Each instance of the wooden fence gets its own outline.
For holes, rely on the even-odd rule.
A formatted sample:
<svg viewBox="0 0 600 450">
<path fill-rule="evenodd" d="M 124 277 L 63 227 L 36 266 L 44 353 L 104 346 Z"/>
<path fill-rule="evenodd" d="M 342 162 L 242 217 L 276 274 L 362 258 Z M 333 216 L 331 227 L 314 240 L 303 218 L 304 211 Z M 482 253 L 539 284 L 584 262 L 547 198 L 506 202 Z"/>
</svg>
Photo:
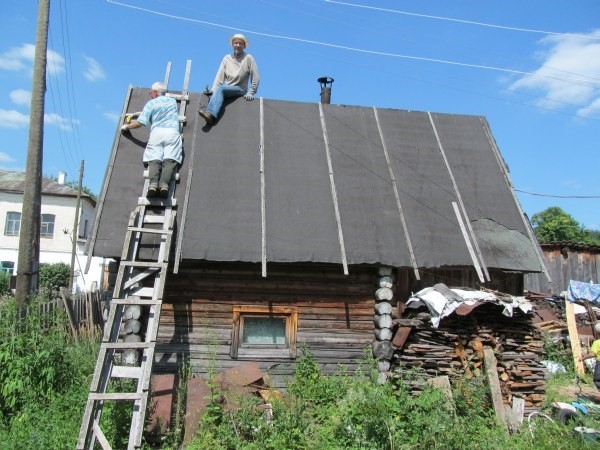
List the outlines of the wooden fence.
<svg viewBox="0 0 600 450">
<path fill-rule="evenodd" d="M 525 274 L 524 279 L 524 288 L 531 291 L 555 295 L 559 295 L 563 291 L 567 290 L 569 282 L 573 280 L 596 284 L 600 282 L 600 246 L 596 246 L 566 242 L 557 242 L 553 243 L 540 244 L 544 254 L 545 263 L 552 282 L 549 282 L 544 274 Z"/>
<path fill-rule="evenodd" d="M 103 303 L 104 305 L 103 295 L 100 290 L 94 289 L 91 291 L 71 296 L 65 288 L 61 288 L 61 298 L 49 302 L 48 305 L 55 304 L 66 309 L 66 311 L 72 330 L 74 334 L 84 330 L 90 331 L 98 328 L 102 329 L 104 324 L 103 315 Z"/>
</svg>

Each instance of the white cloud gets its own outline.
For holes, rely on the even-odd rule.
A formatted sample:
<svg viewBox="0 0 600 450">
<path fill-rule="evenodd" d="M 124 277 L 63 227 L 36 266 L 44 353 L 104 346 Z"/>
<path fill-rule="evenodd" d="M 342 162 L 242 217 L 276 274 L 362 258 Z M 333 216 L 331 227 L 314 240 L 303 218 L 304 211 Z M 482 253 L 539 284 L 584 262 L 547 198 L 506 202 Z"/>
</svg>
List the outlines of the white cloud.
<svg viewBox="0 0 600 450">
<path fill-rule="evenodd" d="M 87 80 L 92 82 L 105 79 L 106 77 L 105 73 L 101 66 L 95 59 L 90 57 L 84 56 L 84 58 L 87 62 L 87 66 L 84 72 L 84 76 Z"/>
<path fill-rule="evenodd" d="M 35 52 L 35 46 L 32 44 L 24 44 L 19 47 L 12 48 L 6 52 L 0 55 L 0 70 L 20 71 L 30 67 L 33 63 Z"/>
<path fill-rule="evenodd" d="M 63 56 L 51 50 L 47 50 L 47 73 L 54 75 L 61 73 L 65 71 L 65 61 Z"/>
<path fill-rule="evenodd" d="M 31 92 L 26 90 L 20 89 L 12 90 L 9 95 L 12 102 L 18 105 L 25 105 L 29 106 L 31 101 Z"/>
<path fill-rule="evenodd" d="M 7 52 L 0 54 L 0 70 L 15 71 L 26 71 L 31 73 L 34 62 L 35 54 L 35 45 L 26 43 L 18 47 L 11 48 Z M 52 50 L 47 50 L 47 72 L 54 75 L 63 72 L 65 69 L 65 62 L 62 56 Z"/>
<path fill-rule="evenodd" d="M 51 113 L 49 114 L 45 114 L 44 119 L 44 124 L 52 124 L 65 131 L 72 131 L 73 127 L 71 126 L 74 124 L 79 124 L 79 120 L 74 120 L 72 121 L 61 116 L 55 113 Z"/>
<path fill-rule="evenodd" d="M 20 128 L 28 126 L 29 122 L 29 114 L 23 114 L 15 110 L 6 110 L 0 109 L 0 127 L 11 128 Z"/>
<path fill-rule="evenodd" d="M 583 108 L 582 108 L 577 111 L 577 115 L 584 118 L 595 116 L 600 116 L 600 97 L 598 97 L 588 105 Z"/>
<path fill-rule="evenodd" d="M 119 123 L 121 116 L 120 114 L 112 112 L 106 112 L 102 114 L 104 118 L 108 119 L 111 123 L 112 122 L 116 124 Z"/>
<path fill-rule="evenodd" d="M 600 28 L 587 35 L 596 39 L 588 39 L 584 37 L 564 35 L 554 35 L 544 38 L 539 43 L 546 48 L 538 53 L 538 57 L 541 61 L 540 67 L 531 73 L 522 77 L 511 85 L 511 89 L 516 90 L 520 89 L 536 91 L 542 97 L 537 101 L 538 106 L 550 109 L 558 109 L 573 105 L 578 107 L 578 115 L 585 117 L 594 115 L 600 116 L 599 104 L 600 94 L 600 51 Z"/>
<path fill-rule="evenodd" d="M 0 152 L 0 163 L 11 163 L 16 161 L 16 160 L 6 153 Z"/>
</svg>

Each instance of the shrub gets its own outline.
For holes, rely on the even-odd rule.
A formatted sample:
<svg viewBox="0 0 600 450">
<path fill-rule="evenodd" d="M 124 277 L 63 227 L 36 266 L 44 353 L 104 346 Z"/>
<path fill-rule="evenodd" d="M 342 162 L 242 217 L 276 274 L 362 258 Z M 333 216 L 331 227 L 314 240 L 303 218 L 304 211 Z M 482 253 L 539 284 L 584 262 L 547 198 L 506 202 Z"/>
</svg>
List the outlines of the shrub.
<svg viewBox="0 0 600 450">
<path fill-rule="evenodd" d="M 9 294 L 11 293 L 10 284 L 11 276 L 8 272 L 4 271 L 0 271 L 0 296 Z"/>
<path fill-rule="evenodd" d="M 50 264 L 46 263 L 41 263 L 39 270 L 39 286 L 41 291 L 49 295 L 57 291 L 62 287 L 69 287 L 70 269 L 70 265 L 63 263 L 54 263 Z"/>
</svg>

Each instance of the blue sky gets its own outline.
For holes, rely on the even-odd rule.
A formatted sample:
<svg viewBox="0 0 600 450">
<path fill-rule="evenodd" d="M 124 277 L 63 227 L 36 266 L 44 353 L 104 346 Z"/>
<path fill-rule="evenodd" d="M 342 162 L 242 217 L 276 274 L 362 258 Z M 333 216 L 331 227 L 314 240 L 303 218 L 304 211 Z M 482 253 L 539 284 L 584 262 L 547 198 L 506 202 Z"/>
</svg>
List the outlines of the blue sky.
<svg viewBox="0 0 600 450">
<path fill-rule="evenodd" d="M 129 84 L 144 87 L 165 78 L 167 63 L 171 63 L 169 87 L 175 91 L 182 87 L 187 59 L 192 61 L 190 89 L 198 93 L 211 84 L 220 60 L 230 50 L 228 39 L 234 32 L 243 32 L 251 42 L 247 51 L 256 58 L 262 77 L 258 96 L 289 101 L 320 102 L 318 76 L 334 77 L 331 103 L 485 116 L 507 165 L 521 205 L 530 217 L 550 206 L 559 206 L 588 228 L 600 229 L 600 185 L 596 171 L 600 166 L 600 3 L 596 0 L 505 0 L 500 2 L 431 0 L 427 1 L 373 0 L 231 0 L 227 2 L 210 0 L 51 0 L 43 174 L 56 176 L 60 170 L 67 172 L 67 180 L 77 181 L 80 161 L 85 160 L 84 184 L 99 194 Z M 25 171 L 27 150 L 30 97 L 38 2 L 33 0 L 4 2 L 0 19 L 0 169 Z"/>
</svg>

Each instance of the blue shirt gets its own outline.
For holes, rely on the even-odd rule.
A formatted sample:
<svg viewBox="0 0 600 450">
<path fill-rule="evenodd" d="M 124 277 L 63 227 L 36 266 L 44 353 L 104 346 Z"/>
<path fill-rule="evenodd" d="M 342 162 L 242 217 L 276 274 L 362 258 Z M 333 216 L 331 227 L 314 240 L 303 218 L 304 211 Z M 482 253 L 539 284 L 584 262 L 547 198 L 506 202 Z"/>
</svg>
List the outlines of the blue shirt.
<svg viewBox="0 0 600 450">
<path fill-rule="evenodd" d="M 158 128 L 174 128 L 179 130 L 179 121 L 178 108 L 176 100 L 170 97 L 160 96 L 147 102 L 137 120 L 141 124 L 145 126 L 151 125 L 151 129 Z"/>
</svg>

